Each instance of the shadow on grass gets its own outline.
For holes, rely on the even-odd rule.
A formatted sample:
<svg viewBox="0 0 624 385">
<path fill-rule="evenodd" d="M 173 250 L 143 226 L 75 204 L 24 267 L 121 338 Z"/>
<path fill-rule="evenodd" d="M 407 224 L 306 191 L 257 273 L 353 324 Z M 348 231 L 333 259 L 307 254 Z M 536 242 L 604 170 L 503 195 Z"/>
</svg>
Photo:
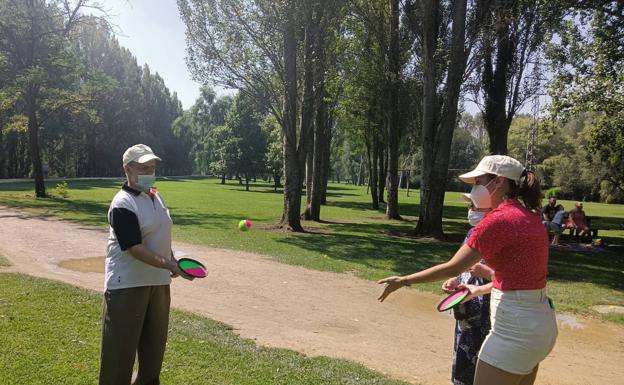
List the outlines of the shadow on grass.
<svg viewBox="0 0 624 385">
<path fill-rule="evenodd" d="M 328 255 L 333 258 L 359 264 L 368 268 L 394 271 L 398 274 L 405 274 L 414 272 L 448 260 L 461 245 L 466 228 L 466 223 L 445 221 L 444 226 L 449 241 L 444 242 L 423 238 L 416 238 L 412 236 L 414 222 L 408 222 L 410 226 L 403 222 L 389 223 L 385 222 L 375 223 L 330 223 L 326 226 L 334 231 L 332 233 L 320 234 L 293 235 L 276 241 L 295 246 L 302 249 Z M 616 290 L 624 290 L 624 281 L 621 276 L 624 269 L 624 253 L 615 251 L 595 253 L 554 250 L 550 252 L 549 267 L 549 279 L 582 282 L 589 282 Z"/>
<path fill-rule="evenodd" d="M 228 190 L 233 191 L 252 193 L 262 193 L 279 194 L 283 194 L 283 188 L 278 188 L 276 191 L 271 184 L 267 187 L 261 187 L 257 185 L 250 185 L 250 189 L 247 191 L 244 185 L 238 186 L 240 185 L 226 185 Z M 345 192 L 336 193 L 328 191 L 325 196 L 329 197 L 338 198 L 348 196 L 360 196 L 360 194 L 354 193 L 343 193 Z M 305 200 L 305 193 L 306 195 L 305 188 L 302 191 L 302 199 Z"/>
<path fill-rule="evenodd" d="M 618 290 L 624 290 L 624 281 L 622 271 L 624 271 L 624 255 L 620 252 L 603 252 L 587 253 L 567 251 L 551 250 L 549 261 L 549 279 L 582 282 L 589 282 Z"/>
<path fill-rule="evenodd" d="M 89 190 L 101 188 L 120 188 L 123 184 L 123 179 L 121 178 L 117 180 L 101 179 L 79 180 L 66 180 L 71 194 L 71 190 Z M 27 192 L 32 191 L 34 195 L 34 182 L 18 182 L 14 183 L 0 184 L 0 191 Z M 61 180 L 57 181 L 45 181 L 46 191 L 49 194 L 54 194 L 55 188 L 58 184 L 63 182 L 65 180 Z"/>
<path fill-rule="evenodd" d="M 43 218 L 52 217 L 59 217 L 80 224 L 94 226 L 102 226 L 108 224 L 107 214 L 109 207 L 109 203 L 98 203 L 93 201 L 72 199 L 51 198 L 35 199 L 36 198 L 26 199 L 21 198 L 13 199 L 9 198 L 0 200 L 2 204 L 19 209 L 27 209 L 44 210 L 43 212 L 39 211 L 36 216 Z M 19 216 L 24 219 L 32 218 L 29 215 Z M 47 209 L 51 210 L 48 212 L 44 211 Z"/>
<path fill-rule="evenodd" d="M 624 230 L 624 218 L 612 217 L 605 217 L 591 216 L 591 227 L 596 228 L 600 230 Z"/>
<path fill-rule="evenodd" d="M 380 208 L 377 210 L 372 210 L 370 202 L 363 202 L 345 201 L 342 200 L 338 201 L 332 201 L 328 202 L 328 206 L 357 210 L 367 210 L 373 212 L 377 212 L 385 214 L 386 208 L 386 204 L 380 204 Z M 443 209 L 443 216 L 445 220 L 449 219 L 454 220 L 466 220 L 468 209 L 461 205 L 445 205 Z M 410 216 L 418 216 L 420 212 L 420 204 L 416 203 L 410 203 L 400 202 L 400 214 Z"/>
<path fill-rule="evenodd" d="M 182 209 L 175 209 L 171 208 L 171 215 L 174 225 L 185 227 L 194 226 L 204 228 L 206 229 L 211 228 L 223 230 L 225 228 L 236 228 L 239 221 L 245 217 L 244 214 L 237 215 L 233 214 L 204 213 Z"/>
<path fill-rule="evenodd" d="M 429 239 L 414 239 L 388 236 L 380 231 L 380 227 L 384 229 L 392 228 L 406 230 L 405 226 L 394 226 L 386 224 L 372 224 L 341 224 L 327 226 L 336 232 L 326 234 L 309 233 L 305 234 L 296 234 L 276 240 L 278 242 L 288 244 L 305 250 L 327 255 L 332 258 L 359 264 L 374 269 L 395 271 L 400 274 L 406 274 L 429 267 L 434 264 L 443 262 L 449 259 L 458 247 L 458 243 L 448 242 L 441 242 Z"/>
</svg>

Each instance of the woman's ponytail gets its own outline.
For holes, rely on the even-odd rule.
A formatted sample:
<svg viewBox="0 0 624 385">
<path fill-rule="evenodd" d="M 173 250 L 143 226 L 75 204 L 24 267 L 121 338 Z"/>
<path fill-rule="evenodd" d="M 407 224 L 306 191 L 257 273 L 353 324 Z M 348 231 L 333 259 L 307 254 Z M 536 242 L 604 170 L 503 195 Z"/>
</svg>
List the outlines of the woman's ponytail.
<svg viewBox="0 0 624 385">
<path fill-rule="evenodd" d="M 510 182 L 511 188 L 509 194 L 508 194 L 510 198 L 521 198 L 526 208 L 530 210 L 537 210 L 541 209 L 542 195 L 541 185 L 538 176 L 532 171 L 524 170 L 520 179 L 519 185 L 513 181 Z"/>
</svg>

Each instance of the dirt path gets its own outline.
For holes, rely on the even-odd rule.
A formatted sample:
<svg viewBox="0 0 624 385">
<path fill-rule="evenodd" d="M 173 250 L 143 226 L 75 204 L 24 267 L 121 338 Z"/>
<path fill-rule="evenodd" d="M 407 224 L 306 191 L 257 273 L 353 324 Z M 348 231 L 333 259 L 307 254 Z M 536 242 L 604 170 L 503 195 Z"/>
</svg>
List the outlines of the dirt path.
<svg viewBox="0 0 624 385">
<path fill-rule="evenodd" d="M 375 299 L 379 289 L 376 284 L 344 274 L 322 272 L 281 264 L 260 255 L 177 243 L 173 247 L 205 260 L 211 271 L 208 279 L 191 281 L 175 280 L 172 291 L 173 305 L 231 325 L 243 337 L 255 339 L 259 344 L 292 349 L 311 355 L 323 355 L 353 360 L 394 377 L 425 385 L 449 384 L 452 347 L 453 319 L 449 315 L 438 313 L 433 309 L 440 297 L 410 289 L 400 291 L 381 305 Z M 52 219 L 33 217 L 5 207 L 0 207 L 0 252 L 15 265 L 1 270 L 22 272 L 101 291 L 103 287 L 103 275 L 99 273 L 83 273 L 61 268 L 58 264 L 67 259 L 99 257 L 104 253 L 107 233 L 102 230 Z M 567 385 L 624 384 L 624 328 L 594 320 L 564 316 L 560 325 L 560 335 L 556 348 L 541 366 L 537 384 Z"/>
</svg>

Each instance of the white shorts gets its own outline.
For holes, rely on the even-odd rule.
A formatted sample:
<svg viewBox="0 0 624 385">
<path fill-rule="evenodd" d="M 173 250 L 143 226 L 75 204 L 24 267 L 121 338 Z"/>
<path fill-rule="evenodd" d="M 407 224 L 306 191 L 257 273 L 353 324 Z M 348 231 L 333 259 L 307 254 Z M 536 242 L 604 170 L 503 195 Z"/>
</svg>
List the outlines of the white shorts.
<svg viewBox="0 0 624 385">
<path fill-rule="evenodd" d="M 558 333 L 554 310 L 546 294 L 546 289 L 536 290 L 522 290 L 502 291 L 492 288 L 490 306 L 491 330 L 482 345 L 479 355 L 479 359 L 495 367 L 510 373 L 524 375 L 531 373 L 537 364 L 543 360 L 553 349 Z"/>
</svg>

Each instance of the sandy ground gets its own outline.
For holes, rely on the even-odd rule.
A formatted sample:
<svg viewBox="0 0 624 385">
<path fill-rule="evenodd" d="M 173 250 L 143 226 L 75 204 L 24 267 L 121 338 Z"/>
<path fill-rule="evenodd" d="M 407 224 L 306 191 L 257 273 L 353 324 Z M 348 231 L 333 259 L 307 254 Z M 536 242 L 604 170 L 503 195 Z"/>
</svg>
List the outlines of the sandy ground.
<svg viewBox="0 0 624 385">
<path fill-rule="evenodd" d="M 172 286 L 172 306 L 230 324 L 240 336 L 256 340 L 259 344 L 296 350 L 309 355 L 322 355 L 353 360 L 393 377 L 425 385 L 449 384 L 454 321 L 450 315 L 437 313 L 435 306 L 441 297 L 411 289 L 400 290 L 382 305 L 375 300 L 380 289 L 375 283 L 343 274 L 323 272 L 281 264 L 261 255 L 176 243 L 173 248 L 205 261 L 210 270 L 209 278 L 192 282 L 176 279 Z M 82 226 L 54 219 L 34 217 L 6 207 L 0 207 L 0 253 L 10 260 L 14 266 L 0 270 L 26 273 L 35 276 L 58 280 L 82 287 L 103 291 L 102 256 L 105 251 L 107 232 L 101 229 Z M 624 327 L 591 319 L 577 318 L 571 315 L 559 315 L 560 335 L 554 351 L 540 366 L 537 384 L 586 385 L 624 385 Z M 74 271 L 77 262 L 68 260 L 86 258 L 80 268 L 88 272 Z"/>
</svg>

